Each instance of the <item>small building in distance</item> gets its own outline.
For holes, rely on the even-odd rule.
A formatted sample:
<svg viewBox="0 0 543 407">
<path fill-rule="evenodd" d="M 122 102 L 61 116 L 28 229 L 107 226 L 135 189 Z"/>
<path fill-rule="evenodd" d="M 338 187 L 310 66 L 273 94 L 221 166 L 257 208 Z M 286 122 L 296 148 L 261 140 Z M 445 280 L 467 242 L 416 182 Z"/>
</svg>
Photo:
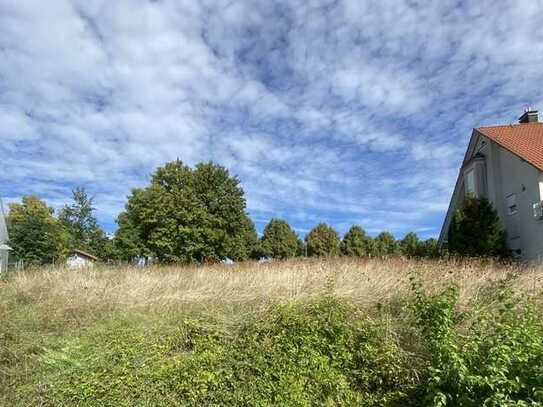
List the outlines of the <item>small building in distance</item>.
<svg viewBox="0 0 543 407">
<path fill-rule="evenodd" d="M 97 257 L 84 251 L 76 249 L 77 250 L 73 250 L 72 254 L 67 258 L 66 263 L 69 268 L 81 268 L 86 267 L 88 268 L 93 267 L 94 263 L 99 260 Z"/>
</svg>

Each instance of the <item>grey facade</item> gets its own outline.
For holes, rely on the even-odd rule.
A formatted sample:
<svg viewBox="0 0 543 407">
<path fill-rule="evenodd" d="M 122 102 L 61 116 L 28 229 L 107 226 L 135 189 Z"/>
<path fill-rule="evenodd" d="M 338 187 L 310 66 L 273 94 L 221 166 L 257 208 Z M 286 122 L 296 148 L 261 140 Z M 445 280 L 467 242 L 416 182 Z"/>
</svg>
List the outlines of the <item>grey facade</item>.
<svg viewBox="0 0 543 407">
<path fill-rule="evenodd" d="M 474 129 L 455 187 L 451 201 L 440 236 L 440 244 L 446 243 L 448 231 L 452 216 L 468 193 L 472 194 L 478 197 L 486 197 L 493 204 L 504 224 L 508 237 L 508 246 L 519 260 L 529 262 L 543 262 L 543 172 L 522 157 L 512 152 L 487 136 L 477 129 Z"/>
</svg>

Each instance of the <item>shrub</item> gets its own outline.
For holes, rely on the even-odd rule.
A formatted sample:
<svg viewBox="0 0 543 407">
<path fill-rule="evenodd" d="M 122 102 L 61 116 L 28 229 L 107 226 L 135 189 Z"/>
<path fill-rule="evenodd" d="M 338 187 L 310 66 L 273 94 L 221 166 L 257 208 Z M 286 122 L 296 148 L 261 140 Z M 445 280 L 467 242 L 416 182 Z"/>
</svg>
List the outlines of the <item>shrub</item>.
<svg viewBox="0 0 543 407">
<path fill-rule="evenodd" d="M 519 304 L 508 291 L 503 291 L 500 300 L 501 307 L 496 310 L 481 310 L 471 319 L 455 310 L 459 291 L 454 287 L 450 287 L 438 295 L 428 295 L 418 288 L 416 290 L 415 314 L 430 360 L 425 396 L 426 405 L 437 406 L 543 406 L 543 325 L 537 313 L 525 304 Z M 465 326 L 463 335 L 458 334 L 458 326 L 461 321 Z"/>
<path fill-rule="evenodd" d="M 298 237 L 286 221 L 279 219 L 271 219 L 264 229 L 263 236 L 261 241 L 262 245 L 262 250 L 265 255 L 275 258 L 280 258 L 282 259 L 296 256 L 299 249 Z"/>
<path fill-rule="evenodd" d="M 306 237 L 307 253 L 308 256 L 326 256 L 326 257 L 339 255 L 340 251 L 340 240 L 338 234 L 333 228 L 326 224 L 320 223 L 311 230 Z"/>
<path fill-rule="evenodd" d="M 460 208 L 456 210 L 451 221 L 448 233 L 448 249 L 451 253 L 466 256 L 487 256 L 508 257 L 510 254 L 507 248 L 506 233 L 501 221 L 496 211 L 490 202 L 485 198 L 480 199 L 473 197 L 467 197 Z"/>
<path fill-rule="evenodd" d="M 399 405 L 405 399 L 414 382 L 414 375 L 407 362 L 406 355 L 397 344 L 372 325 L 353 318 L 356 314 L 350 306 L 329 297 L 309 304 L 290 304 L 277 306 L 261 317 L 244 324 L 234 338 L 201 337 L 195 344 L 194 352 L 184 363 L 180 364 L 171 381 L 182 405 L 194 406 L 207 405 L 255 406 L 274 405 L 294 406 L 299 405 L 351 405 L 376 406 Z"/>
</svg>

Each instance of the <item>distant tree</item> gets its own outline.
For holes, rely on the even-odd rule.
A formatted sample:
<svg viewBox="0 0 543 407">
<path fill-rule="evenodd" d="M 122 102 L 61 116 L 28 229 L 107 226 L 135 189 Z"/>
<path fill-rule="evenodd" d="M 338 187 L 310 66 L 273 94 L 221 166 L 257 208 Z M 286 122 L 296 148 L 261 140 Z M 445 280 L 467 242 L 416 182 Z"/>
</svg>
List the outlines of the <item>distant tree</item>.
<svg viewBox="0 0 543 407">
<path fill-rule="evenodd" d="M 96 217 L 94 215 L 93 198 L 89 196 L 84 188 L 75 188 L 72 192 L 72 196 L 73 202 L 64 206 L 59 212 L 58 218 L 61 223 L 68 233 L 69 239 L 69 247 L 71 250 L 76 249 L 84 250 L 104 260 L 112 257 L 112 242 L 102 228 L 98 225 Z"/>
<path fill-rule="evenodd" d="M 430 238 L 421 243 L 421 255 L 422 257 L 431 258 L 436 258 L 440 256 L 440 252 L 437 239 L 432 238 Z"/>
<path fill-rule="evenodd" d="M 13 250 L 14 258 L 33 264 L 50 264 L 63 258 L 66 254 L 68 236 L 59 221 L 53 216 L 54 210 L 48 206 L 45 202 L 34 196 L 26 196 L 22 198 L 22 203 L 13 203 L 9 205 L 9 209 L 8 223 L 10 240 L 9 243 Z"/>
<path fill-rule="evenodd" d="M 154 254 L 145 246 L 142 233 L 135 222 L 138 215 L 133 213 L 134 209 L 135 194 L 133 192 L 132 200 L 132 204 L 129 202 L 126 207 L 124 212 L 120 213 L 117 219 L 118 228 L 113 239 L 115 253 L 117 258 L 126 261 L 130 261 L 140 256 L 149 257 Z"/>
<path fill-rule="evenodd" d="M 259 258 L 261 253 L 260 241 L 259 241 L 255 226 L 251 219 L 246 215 L 241 217 L 240 216 L 239 232 L 236 234 L 231 236 L 225 240 L 225 253 L 228 253 L 228 257 L 236 260 L 255 259 Z"/>
<path fill-rule="evenodd" d="M 305 241 L 299 238 L 297 240 L 297 250 L 296 255 L 300 257 L 302 257 L 306 256 L 306 246 Z"/>
<path fill-rule="evenodd" d="M 412 258 L 417 257 L 421 257 L 423 253 L 422 252 L 422 243 L 415 232 L 407 233 L 400 243 L 400 248 L 401 252 L 404 256 Z"/>
<path fill-rule="evenodd" d="M 340 255 L 340 240 L 336 231 L 328 225 L 324 223 L 320 223 L 310 231 L 306 237 L 307 253 L 308 256 L 325 256 L 327 257 Z"/>
<path fill-rule="evenodd" d="M 345 235 L 341 244 L 341 250 L 343 255 L 354 257 L 362 257 L 371 256 L 373 252 L 374 248 L 373 249 L 374 244 L 373 240 L 370 236 L 366 234 L 363 228 L 355 225 L 351 227 Z"/>
<path fill-rule="evenodd" d="M 118 216 L 118 228 L 115 239 L 116 245 L 121 257 L 128 260 L 136 256 L 152 256 L 163 262 L 174 262 L 213 261 L 228 257 L 238 261 L 249 258 L 255 251 L 258 241 L 254 226 L 245 211 L 246 203 L 243 191 L 236 177 L 232 177 L 224 167 L 208 162 L 199 164 L 193 169 L 176 160 L 157 169 L 153 175 L 149 186 L 142 189 L 134 189 L 128 200 L 125 211 Z"/>
<path fill-rule="evenodd" d="M 374 242 L 374 254 L 377 256 L 386 257 L 398 254 L 399 252 L 399 244 L 391 233 L 387 232 L 381 232 L 376 238 Z"/>
<path fill-rule="evenodd" d="M 451 221 L 448 234 L 448 249 L 450 253 L 466 256 L 485 256 L 508 257 L 510 253 L 507 247 L 506 233 L 501 221 L 496 211 L 490 202 L 485 198 L 480 199 L 473 197 L 467 197 L 460 208 L 456 210 Z"/>
<path fill-rule="evenodd" d="M 286 221 L 274 218 L 269 221 L 264 230 L 261 241 L 262 245 L 262 249 L 266 256 L 283 259 L 297 256 L 299 244 L 297 235 Z"/>
</svg>

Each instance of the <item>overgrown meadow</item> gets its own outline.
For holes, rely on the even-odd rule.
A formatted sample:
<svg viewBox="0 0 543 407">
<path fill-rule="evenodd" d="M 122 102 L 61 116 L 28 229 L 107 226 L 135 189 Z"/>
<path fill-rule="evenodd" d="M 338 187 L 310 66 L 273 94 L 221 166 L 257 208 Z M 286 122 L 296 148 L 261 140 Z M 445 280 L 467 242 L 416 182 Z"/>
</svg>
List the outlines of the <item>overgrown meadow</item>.
<svg viewBox="0 0 543 407">
<path fill-rule="evenodd" d="M 281 262 L 204 266 L 133 268 L 96 267 L 90 271 L 44 268 L 9 274 L 0 280 L 0 404 L 8 406 L 270 406 L 543 406 L 543 268 L 504 266 L 488 262 L 329 259 L 299 259 Z"/>
</svg>

